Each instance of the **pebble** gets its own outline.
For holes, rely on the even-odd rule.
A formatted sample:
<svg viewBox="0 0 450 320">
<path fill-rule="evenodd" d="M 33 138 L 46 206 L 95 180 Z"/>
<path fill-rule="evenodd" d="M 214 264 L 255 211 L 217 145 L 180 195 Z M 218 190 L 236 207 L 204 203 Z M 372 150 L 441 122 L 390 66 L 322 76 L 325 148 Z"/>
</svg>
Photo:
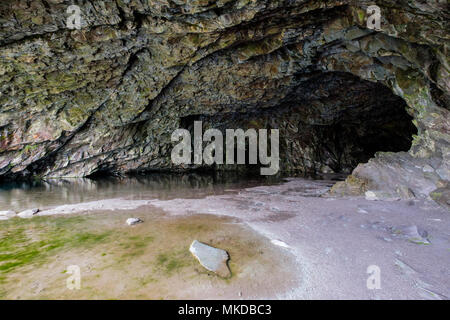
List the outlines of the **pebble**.
<svg viewBox="0 0 450 320">
<path fill-rule="evenodd" d="M 142 222 L 144 221 L 139 218 L 129 218 L 126 220 L 126 224 L 130 226 L 135 225 L 140 223 L 144 223 Z"/>
</svg>

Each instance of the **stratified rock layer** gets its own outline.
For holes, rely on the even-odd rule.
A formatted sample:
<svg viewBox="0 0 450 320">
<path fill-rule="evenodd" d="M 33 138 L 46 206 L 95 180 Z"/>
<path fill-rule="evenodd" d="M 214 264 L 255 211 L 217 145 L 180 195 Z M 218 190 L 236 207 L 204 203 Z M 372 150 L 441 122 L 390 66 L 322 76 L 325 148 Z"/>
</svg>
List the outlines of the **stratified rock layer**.
<svg viewBox="0 0 450 320">
<path fill-rule="evenodd" d="M 69 30 L 66 25 L 67 8 L 73 1 L 55 0 L 7 0 L 0 2 L 0 175 L 5 178 L 36 176 L 53 177 L 86 176 L 101 172 L 114 173 L 154 170 L 187 170 L 195 166 L 176 166 L 169 160 L 173 144 L 170 138 L 175 129 L 190 126 L 193 119 L 204 119 L 207 127 L 280 128 L 282 169 L 309 172 L 349 172 L 360 163 L 366 162 L 378 151 L 390 152 L 379 153 L 366 164 L 359 165 L 348 180 L 334 189 L 338 194 L 363 193 L 368 190 L 382 190 L 399 197 L 428 197 L 433 190 L 447 188 L 450 175 L 449 38 L 449 12 L 447 4 L 436 1 L 377 1 L 382 13 L 381 31 L 368 30 L 366 10 L 371 1 L 245 0 L 196 1 L 108 0 L 83 1 L 81 30 Z"/>
</svg>

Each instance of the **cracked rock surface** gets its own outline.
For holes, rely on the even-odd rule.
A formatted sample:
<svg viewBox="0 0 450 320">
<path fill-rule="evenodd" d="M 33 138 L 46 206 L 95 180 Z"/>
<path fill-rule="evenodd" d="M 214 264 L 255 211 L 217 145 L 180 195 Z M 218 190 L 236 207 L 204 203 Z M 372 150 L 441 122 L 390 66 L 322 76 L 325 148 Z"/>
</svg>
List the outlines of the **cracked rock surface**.
<svg viewBox="0 0 450 320">
<path fill-rule="evenodd" d="M 66 25 L 68 0 L 5 0 L 0 3 L 0 176 L 6 179 L 28 177 L 76 177 L 102 173 L 125 173 L 153 170 L 188 170 L 196 166 L 175 166 L 170 160 L 172 131 L 181 127 L 189 128 L 193 120 L 203 120 L 205 127 L 228 128 L 280 128 L 281 170 L 314 173 L 342 172 L 354 174 L 333 189 L 336 194 L 363 194 L 369 190 L 381 190 L 395 198 L 427 198 L 436 190 L 447 190 L 450 177 L 449 36 L 449 11 L 447 5 L 433 1 L 376 1 L 382 12 L 381 31 L 368 30 L 366 9 L 373 1 L 251 0 L 188 1 L 150 0 L 102 0 L 81 2 L 82 26 L 80 30 L 69 30 Z"/>
</svg>

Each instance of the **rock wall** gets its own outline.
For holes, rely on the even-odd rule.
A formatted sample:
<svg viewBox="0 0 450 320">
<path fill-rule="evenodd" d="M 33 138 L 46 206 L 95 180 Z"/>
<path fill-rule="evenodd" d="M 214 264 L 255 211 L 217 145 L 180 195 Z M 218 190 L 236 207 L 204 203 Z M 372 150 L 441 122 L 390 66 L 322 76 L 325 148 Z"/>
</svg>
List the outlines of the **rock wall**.
<svg viewBox="0 0 450 320">
<path fill-rule="evenodd" d="M 382 190 L 400 197 L 428 197 L 434 190 L 447 188 L 450 179 L 449 14 L 447 1 L 397 1 L 227 0 L 212 1 L 194 0 L 116 0 L 76 1 L 54 0 L 3 0 L 0 4 L 0 172 L 2 178 L 88 176 L 99 172 L 118 173 L 152 170 L 183 170 L 191 168 L 174 166 L 170 161 L 171 135 L 188 118 L 216 119 L 219 124 L 249 123 L 254 127 L 267 126 L 285 128 L 285 154 L 282 169 L 309 172 L 347 172 L 372 156 L 374 146 L 385 145 L 380 151 L 404 151 L 379 153 L 367 163 L 359 165 L 347 181 L 336 186 L 334 192 L 341 194 L 359 194 L 367 190 Z M 67 26 L 67 6 L 78 3 L 82 10 L 82 29 L 70 30 Z M 367 29 L 367 7 L 375 3 L 382 9 L 381 31 Z M 361 141 L 374 140 L 371 146 L 353 142 L 355 136 Z"/>
</svg>

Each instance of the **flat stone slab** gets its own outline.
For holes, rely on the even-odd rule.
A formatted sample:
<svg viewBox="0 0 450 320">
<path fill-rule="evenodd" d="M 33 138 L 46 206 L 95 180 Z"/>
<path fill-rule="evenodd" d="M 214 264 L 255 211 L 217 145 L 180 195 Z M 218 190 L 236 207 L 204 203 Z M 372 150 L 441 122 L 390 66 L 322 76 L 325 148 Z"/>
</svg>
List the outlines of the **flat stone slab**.
<svg viewBox="0 0 450 320">
<path fill-rule="evenodd" d="M 229 258 L 228 253 L 224 250 L 212 247 L 196 240 L 194 240 L 190 247 L 190 251 L 203 267 L 210 271 L 215 273 L 221 277 L 226 278 L 231 276 L 231 273 L 228 267 L 227 262 Z"/>
</svg>

